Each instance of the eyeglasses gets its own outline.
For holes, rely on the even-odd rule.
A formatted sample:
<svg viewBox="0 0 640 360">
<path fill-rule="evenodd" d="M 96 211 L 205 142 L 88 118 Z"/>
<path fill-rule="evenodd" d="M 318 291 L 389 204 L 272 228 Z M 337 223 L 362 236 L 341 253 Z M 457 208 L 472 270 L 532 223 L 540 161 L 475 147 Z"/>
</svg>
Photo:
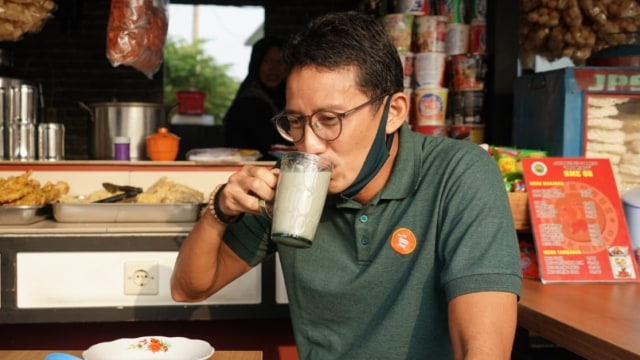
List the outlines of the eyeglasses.
<svg viewBox="0 0 640 360">
<path fill-rule="evenodd" d="M 371 99 L 345 112 L 340 113 L 327 110 L 321 110 L 309 115 L 301 115 L 281 113 L 272 118 L 278 131 L 283 138 L 294 143 L 301 141 L 304 136 L 307 120 L 314 134 L 321 139 L 327 141 L 332 141 L 336 139 L 340 136 L 342 129 L 342 123 L 343 119 L 357 111 L 389 95 L 384 93 L 384 95 Z"/>
</svg>

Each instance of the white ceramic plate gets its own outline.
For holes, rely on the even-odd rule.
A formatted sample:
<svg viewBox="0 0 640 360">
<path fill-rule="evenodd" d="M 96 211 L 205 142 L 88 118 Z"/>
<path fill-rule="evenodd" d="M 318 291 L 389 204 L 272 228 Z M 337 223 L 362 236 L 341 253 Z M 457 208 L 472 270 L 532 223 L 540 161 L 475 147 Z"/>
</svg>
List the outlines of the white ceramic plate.
<svg viewBox="0 0 640 360">
<path fill-rule="evenodd" d="M 210 358 L 214 352 L 214 348 L 206 341 L 181 337 L 147 336 L 136 338 L 123 338 L 108 342 L 103 342 L 92 346 L 83 353 L 83 360 L 147 360 L 151 359 L 158 360 L 205 360 Z"/>
</svg>

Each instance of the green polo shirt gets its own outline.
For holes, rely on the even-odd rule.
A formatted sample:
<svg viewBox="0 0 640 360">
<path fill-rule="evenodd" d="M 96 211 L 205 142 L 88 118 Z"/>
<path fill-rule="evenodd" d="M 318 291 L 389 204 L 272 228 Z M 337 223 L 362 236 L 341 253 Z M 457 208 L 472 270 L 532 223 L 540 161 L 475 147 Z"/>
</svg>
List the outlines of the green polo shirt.
<svg viewBox="0 0 640 360">
<path fill-rule="evenodd" d="M 245 216 L 242 222 L 227 228 L 224 241 L 244 260 L 254 266 L 277 250 L 281 259 L 297 346 L 302 359 L 453 359 L 448 331 L 447 302 L 458 295 L 478 291 L 504 291 L 519 294 L 521 281 L 518 245 L 506 192 L 496 163 L 483 149 L 467 141 L 423 136 L 411 131 L 405 124 L 400 131 L 400 148 L 392 176 L 379 194 L 367 206 L 332 195 L 328 199 L 312 246 L 305 250 L 276 245 L 268 240 L 269 222 L 258 216 Z"/>
</svg>

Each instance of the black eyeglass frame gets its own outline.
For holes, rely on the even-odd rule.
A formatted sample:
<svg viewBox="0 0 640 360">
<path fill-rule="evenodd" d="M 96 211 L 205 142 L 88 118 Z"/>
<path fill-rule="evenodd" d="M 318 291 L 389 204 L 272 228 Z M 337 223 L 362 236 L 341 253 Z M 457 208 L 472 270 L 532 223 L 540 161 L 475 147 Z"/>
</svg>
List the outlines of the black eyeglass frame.
<svg viewBox="0 0 640 360">
<path fill-rule="evenodd" d="M 341 113 L 329 110 L 319 110 L 309 115 L 301 115 L 289 114 L 285 111 L 278 114 L 271 118 L 271 120 L 282 137 L 287 140 L 296 143 L 304 139 L 307 123 L 308 123 L 314 134 L 324 141 L 334 141 L 340 136 L 343 128 L 342 126 L 342 122 L 345 118 L 359 110 L 380 100 L 388 96 L 394 95 L 391 93 L 386 93 L 377 97 L 370 99 L 363 103 L 353 108 Z M 337 117 L 340 128 L 336 136 L 332 138 L 326 138 L 317 133 L 318 126 L 312 122 L 313 117 L 320 113 L 327 113 Z M 288 133 L 284 129 L 280 124 L 278 120 L 281 119 L 287 119 L 287 123 L 289 117 L 295 117 L 299 121 L 303 122 L 301 135 L 299 139 L 295 139 Z"/>
</svg>

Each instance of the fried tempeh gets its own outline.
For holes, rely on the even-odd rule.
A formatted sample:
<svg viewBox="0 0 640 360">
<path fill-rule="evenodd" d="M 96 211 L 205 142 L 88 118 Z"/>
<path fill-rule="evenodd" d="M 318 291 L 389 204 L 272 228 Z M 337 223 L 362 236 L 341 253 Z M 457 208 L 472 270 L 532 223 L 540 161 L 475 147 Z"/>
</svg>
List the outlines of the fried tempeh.
<svg viewBox="0 0 640 360">
<path fill-rule="evenodd" d="M 0 205 L 18 206 L 19 205 L 31 205 L 40 206 L 55 201 L 61 196 L 69 192 L 69 184 L 60 180 L 54 184 L 48 181 L 42 188 L 39 181 L 30 178 L 32 171 L 28 169 L 24 174 L 17 176 L 12 176 L 5 179 L 0 178 Z"/>
</svg>

